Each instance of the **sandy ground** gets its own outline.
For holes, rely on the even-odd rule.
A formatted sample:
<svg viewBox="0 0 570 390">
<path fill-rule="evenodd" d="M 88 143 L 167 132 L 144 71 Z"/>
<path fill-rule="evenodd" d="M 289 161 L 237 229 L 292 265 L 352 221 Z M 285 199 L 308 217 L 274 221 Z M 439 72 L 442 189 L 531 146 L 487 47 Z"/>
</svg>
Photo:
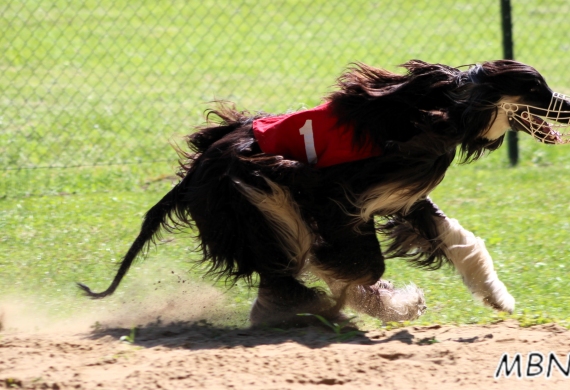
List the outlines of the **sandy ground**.
<svg viewBox="0 0 570 390">
<path fill-rule="evenodd" d="M 133 344 L 121 339 L 130 334 L 129 328 L 108 328 L 69 334 L 58 332 L 39 333 L 8 331 L 0 332 L 0 388 L 55 389 L 178 389 L 195 388 L 218 389 L 317 389 L 331 388 L 364 389 L 374 388 L 395 389 L 523 389 L 570 388 L 570 378 L 565 373 L 570 345 L 570 331 L 554 324 L 523 328 L 509 321 L 487 326 L 439 326 L 398 328 L 387 331 L 376 330 L 356 335 L 341 343 L 334 333 L 318 326 L 292 329 L 229 329 L 202 322 L 179 322 L 167 324 L 157 322 L 146 325 L 138 330 Z M 533 362 L 538 362 L 540 352 L 544 357 L 542 372 L 538 366 L 531 367 L 531 372 L 539 375 L 517 379 L 515 370 L 508 379 L 504 368 L 498 380 L 493 378 L 503 354 L 508 353 L 510 366 L 517 353 L 521 354 L 521 370 L 526 374 L 529 352 L 536 352 Z M 563 366 L 561 371 L 554 363 L 551 377 L 547 378 L 547 358 L 552 351 Z"/>
<path fill-rule="evenodd" d="M 330 329 L 320 325 L 289 329 L 249 329 L 218 325 L 228 323 L 227 318 L 237 318 L 223 292 L 210 286 L 186 283 L 173 272 L 173 284 L 165 280 L 161 283 L 150 284 L 153 288 L 139 298 L 113 298 L 101 301 L 80 300 L 81 310 L 75 309 L 72 318 L 56 320 L 42 313 L 40 304 L 13 297 L 4 297 L 0 303 L 0 388 L 26 388 L 26 389 L 570 389 L 570 332 L 557 324 L 522 328 L 514 320 L 486 326 L 418 326 L 352 332 L 345 328 L 341 339 Z M 548 355 L 552 352 L 562 368 L 551 361 L 552 371 L 548 379 Z M 502 366 L 498 379 L 493 378 L 506 352 L 509 366 Z M 519 354 L 522 378 L 516 378 L 515 355 Z M 543 363 L 529 368 L 532 378 L 527 375 L 529 355 L 535 364 L 542 355 Z M 124 339 L 131 336 L 132 324 L 139 324 L 133 342 Z M 124 297 L 132 297 L 131 291 L 125 291 Z M 508 378 L 505 372 L 515 367 Z M 132 292 L 141 287 L 133 284 Z"/>
</svg>

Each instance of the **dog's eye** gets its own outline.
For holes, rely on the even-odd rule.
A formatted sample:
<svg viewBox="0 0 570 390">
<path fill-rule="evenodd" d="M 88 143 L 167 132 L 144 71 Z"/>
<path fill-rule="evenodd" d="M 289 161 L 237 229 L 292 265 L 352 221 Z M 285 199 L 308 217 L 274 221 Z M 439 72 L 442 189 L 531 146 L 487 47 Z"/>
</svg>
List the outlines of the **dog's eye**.
<svg viewBox="0 0 570 390">
<path fill-rule="evenodd" d="M 542 86 L 540 82 L 538 80 L 534 86 L 530 88 L 530 91 L 531 93 L 535 93 L 540 92 Z"/>
</svg>

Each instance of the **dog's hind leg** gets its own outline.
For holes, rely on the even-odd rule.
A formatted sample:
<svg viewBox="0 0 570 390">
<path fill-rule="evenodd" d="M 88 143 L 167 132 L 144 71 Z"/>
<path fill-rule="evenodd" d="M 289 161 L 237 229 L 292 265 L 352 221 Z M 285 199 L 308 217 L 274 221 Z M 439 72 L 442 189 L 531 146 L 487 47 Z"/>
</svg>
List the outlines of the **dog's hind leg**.
<svg viewBox="0 0 570 390">
<path fill-rule="evenodd" d="M 268 275 L 260 275 L 260 281 L 258 295 L 252 307 L 250 314 L 250 321 L 252 326 L 267 325 L 299 325 L 308 322 L 313 322 L 312 318 L 303 317 L 298 315 L 306 313 L 319 315 L 329 320 L 333 321 L 343 317 L 340 313 L 340 305 L 328 296 L 324 291 L 314 288 L 309 288 L 292 276 Z"/>
<path fill-rule="evenodd" d="M 303 268 L 312 248 L 314 236 L 300 214 L 298 206 L 292 198 L 287 188 L 280 186 L 264 177 L 267 188 L 262 190 L 259 186 L 250 185 L 234 178 L 234 184 L 237 189 L 262 216 L 256 223 L 258 227 L 256 236 L 249 240 L 247 248 L 243 248 L 245 257 L 255 259 L 255 271 L 260 274 L 259 292 L 250 314 L 250 321 L 253 326 L 283 324 L 293 325 L 313 321 L 309 318 L 298 317 L 298 314 L 304 313 L 317 314 L 331 320 L 337 319 L 340 315 L 340 306 L 323 291 L 313 288 L 309 288 L 297 279 Z"/>
</svg>

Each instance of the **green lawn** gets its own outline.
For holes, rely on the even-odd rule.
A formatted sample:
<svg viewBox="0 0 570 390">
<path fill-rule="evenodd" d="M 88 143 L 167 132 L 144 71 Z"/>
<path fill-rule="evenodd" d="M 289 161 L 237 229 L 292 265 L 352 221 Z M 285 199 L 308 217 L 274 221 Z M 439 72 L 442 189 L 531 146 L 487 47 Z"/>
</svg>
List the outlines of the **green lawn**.
<svg viewBox="0 0 570 390">
<path fill-rule="evenodd" d="M 130 299 L 155 300 L 168 292 L 180 293 L 179 277 L 212 285 L 214 281 L 202 278 L 203 272 L 191 264 L 196 244 L 188 234 L 174 235 L 171 242 L 162 244 L 132 270 L 116 295 L 107 302 L 89 301 L 79 295 L 73 283 L 80 280 L 98 290 L 105 289 L 114 273 L 114 267 L 137 233 L 143 213 L 168 190 L 170 183 L 165 180 L 131 190 L 119 190 L 108 193 L 88 193 L 3 199 L 0 214 L 1 272 L 0 296 L 25 296 L 51 313 L 68 316 L 77 311 L 114 307 Z M 522 143 L 522 165 L 514 169 L 507 166 L 503 149 L 477 163 L 453 167 L 432 196 L 436 203 L 450 216 L 458 219 L 464 226 L 485 239 L 499 275 L 517 300 L 515 317 L 529 323 L 555 319 L 566 326 L 570 320 L 568 279 L 570 275 L 569 251 L 566 246 L 570 216 L 567 189 L 570 185 L 570 155 L 568 147 L 547 147 L 525 138 Z M 423 271 L 409 267 L 403 260 L 391 260 L 385 277 L 400 285 L 413 282 L 425 289 L 429 309 L 419 322 L 456 323 L 490 322 L 498 318 L 494 312 L 474 302 L 457 276 L 451 270 Z M 244 326 L 254 293 L 241 284 L 226 292 L 222 302 L 233 314 L 223 321 Z M 187 295 L 187 306 L 195 305 L 195 297 Z M 367 325 L 378 326 L 375 321 L 367 320 Z"/>
<path fill-rule="evenodd" d="M 191 266 L 196 243 L 186 235 L 175 236 L 132 270 L 118 293 L 106 302 L 85 300 L 73 285 L 80 280 L 99 290 L 107 286 L 116 264 L 136 234 L 144 212 L 170 188 L 177 158 L 169 144 L 201 122 L 208 101 L 225 98 L 236 102 L 240 108 L 278 112 L 316 105 L 348 62 L 361 61 L 395 70 L 396 65 L 412 58 L 457 65 L 501 57 L 500 25 L 497 1 L 440 0 L 439 4 L 406 0 L 396 6 L 375 2 L 285 1 L 167 2 L 110 0 L 81 2 L 29 0 L 0 4 L 0 246 L 0 301 L 23 297 L 54 316 L 72 316 L 79 312 L 117 308 L 130 299 L 162 299 L 179 293 L 189 307 L 196 303 L 195 291 L 186 293 L 178 277 L 210 285 L 214 283 Z M 470 166 L 454 166 L 432 197 L 445 212 L 486 240 L 500 276 L 517 300 L 516 317 L 529 324 L 551 318 L 568 325 L 568 251 L 564 245 L 570 212 L 565 197 L 570 178 L 569 147 L 547 147 L 523 138 L 520 168 L 508 168 L 504 149 Z M 551 26 L 556 23 L 557 38 L 570 35 L 570 24 L 554 22 L 570 12 L 565 0 L 514 3 L 514 16 L 517 58 L 536 66 L 559 92 L 568 92 L 570 86 L 565 77 L 570 61 L 564 42 L 553 38 Z M 490 322 L 498 317 L 490 310 L 475 303 L 451 270 L 427 272 L 411 268 L 402 261 L 390 261 L 386 277 L 401 285 L 412 281 L 425 289 L 429 310 L 420 322 Z M 254 294 L 239 283 L 219 300 L 229 314 L 214 314 L 219 321 L 243 326 Z"/>
</svg>

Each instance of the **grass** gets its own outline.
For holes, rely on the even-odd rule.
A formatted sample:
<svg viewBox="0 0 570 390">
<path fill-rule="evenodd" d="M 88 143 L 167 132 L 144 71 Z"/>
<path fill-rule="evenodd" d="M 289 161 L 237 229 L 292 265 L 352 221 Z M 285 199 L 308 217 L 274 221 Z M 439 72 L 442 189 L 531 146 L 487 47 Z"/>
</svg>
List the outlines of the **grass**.
<svg viewBox="0 0 570 390">
<path fill-rule="evenodd" d="M 199 3 L 111 0 L 81 2 L 28 0 L 0 5 L 0 157 L 0 297 L 22 297 L 54 316 L 71 316 L 78 312 L 118 306 L 126 300 L 168 295 L 180 289 L 179 277 L 220 287 L 221 283 L 202 278 L 203 270 L 192 267 L 197 243 L 185 235 L 174 236 L 171 241 L 150 252 L 145 262 L 138 262 L 109 304 L 80 297 L 74 283 L 80 280 L 98 290 L 106 287 L 121 256 L 137 233 L 143 213 L 171 187 L 177 159 L 168 143 L 199 123 L 207 102 L 217 98 L 235 100 L 239 107 L 276 112 L 316 105 L 348 62 L 361 61 L 393 69 L 411 57 L 456 65 L 501 57 L 498 3 L 442 0 L 437 4 L 400 1 L 397 7 L 375 3 L 294 0 L 262 3 L 246 0 L 239 3 L 208 0 Z M 521 167 L 508 168 L 504 149 L 470 166 L 454 166 L 432 197 L 445 212 L 485 239 L 500 276 L 517 300 L 516 318 L 526 325 L 552 320 L 568 325 L 570 317 L 567 282 L 570 270 L 566 240 L 570 213 L 566 195 L 570 174 L 568 147 L 549 148 L 523 138 L 521 145 Z M 555 89 L 566 93 L 565 71 L 570 64 L 565 43 L 552 36 L 551 25 L 557 25 L 556 37 L 570 34 L 570 24 L 558 23 L 570 7 L 562 0 L 514 4 L 515 52 L 518 59 L 536 65 Z M 419 323 L 487 323 L 505 318 L 475 303 L 451 270 L 428 272 L 413 269 L 400 260 L 389 261 L 386 277 L 400 285 L 412 281 L 425 289 L 428 310 Z M 256 295 L 240 282 L 220 298 L 231 313 L 218 321 L 242 326 L 247 322 L 247 311 Z M 188 305 L 196 304 L 196 297 L 188 297 Z M 374 320 L 366 320 L 368 326 L 379 326 Z"/>
<path fill-rule="evenodd" d="M 525 326 L 554 320 L 566 326 L 570 323 L 570 310 L 566 303 L 570 298 L 568 286 L 570 266 L 567 242 L 570 214 L 566 193 L 570 185 L 570 155 L 567 147 L 547 147 L 524 137 L 521 143 L 521 167 L 508 168 L 504 149 L 470 165 L 454 166 L 432 196 L 436 203 L 451 217 L 457 218 L 464 226 L 485 239 L 499 275 L 518 302 L 513 317 L 519 319 Z M 118 261 L 136 235 L 144 212 L 168 190 L 171 182 L 158 180 L 145 187 L 108 193 L 84 193 L 2 200 L 0 215 L 0 245 L 5 249 L 0 252 L 0 296 L 24 296 L 38 303 L 42 309 L 59 316 L 70 316 L 73 312 L 101 307 L 102 301 L 89 301 L 79 295 L 74 282 L 81 281 L 98 290 L 105 288 L 110 281 Z M 177 278 L 215 285 L 226 291 L 222 301 L 232 312 L 231 318 L 221 318 L 223 322 L 240 326 L 247 324 L 247 313 L 256 293 L 241 283 L 228 290 L 222 284 L 203 278 L 204 271 L 191 264 L 197 257 L 194 251 L 196 244 L 187 233 L 168 237 L 171 241 L 151 250 L 146 261 L 137 263 L 131 271 L 115 297 L 110 298 L 111 306 L 118 306 L 127 299 L 155 299 L 158 294 L 167 295 L 180 289 Z M 423 271 L 409 267 L 403 260 L 390 260 L 385 277 L 398 285 L 413 282 L 425 290 L 428 311 L 417 323 L 487 323 L 508 318 L 474 302 L 458 277 L 451 270 Z M 381 326 L 376 320 L 364 319 L 365 326 Z M 188 297 L 188 305 L 196 304 L 195 298 Z M 161 291 L 152 290 L 161 282 Z"/>
<path fill-rule="evenodd" d="M 494 1 L 479 2 L 442 0 L 437 6 L 408 1 L 399 2 L 397 7 L 362 2 L 290 1 L 270 2 L 259 8 L 252 0 L 240 3 L 205 1 L 196 7 L 181 1 L 167 3 L 112 1 L 71 3 L 66 1 L 27 0 L 0 5 L 0 72 L 0 169 L 0 197 L 101 191 L 124 191 L 144 183 L 140 181 L 172 172 L 175 160 L 168 143 L 202 121 L 202 113 L 212 99 L 233 99 L 240 107 L 276 112 L 317 104 L 344 67 L 352 61 L 362 61 L 394 69 L 396 65 L 414 57 L 457 65 L 501 57 L 498 4 Z M 551 2 L 513 7 L 518 58 L 539 68 L 555 88 L 566 88 L 564 77 L 570 58 L 543 52 L 549 48 L 564 53 L 565 46 L 552 46 L 551 26 L 556 18 L 563 18 L 568 7 L 563 1 L 555 5 Z M 561 22 L 556 30 L 562 37 L 570 26 Z M 39 167 L 79 167 L 72 169 L 33 169 Z M 529 37 L 528 25 L 538 26 Z M 97 169 L 81 169 L 95 165 Z"/>
<path fill-rule="evenodd" d="M 174 163 L 168 141 L 178 134 L 185 134 L 202 121 L 202 113 L 213 99 L 230 99 L 242 108 L 278 112 L 317 104 L 346 65 L 354 61 L 362 61 L 391 69 L 411 58 L 457 65 L 501 57 L 499 5 L 496 1 L 441 0 L 437 3 L 420 3 L 409 0 L 393 4 L 299 0 L 222 2 L 210 0 L 190 4 L 184 1 L 161 2 L 117 0 L 71 2 L 63 0 L 25 0 L 0 5 L 0 130 L 0 169 L 4 169 L 0 182 L 0 197 L 104 189 L 112 191 L 139 184 L 141 167 L 153 175 L 171 171 L 149 168 L 149 162 Z M 557 55 L 567 50 L 563 43 L 554 46 L 551 25 L 557 25 L 556 37 L 569 35 L 570 25 L 559 22 L 570 8 L 563 0 L 513 5 L 517 57 L 536 66 L 557 89 L 567 87 L 564 76 L 570 63 L 570 57 Z M 98 165 L 94 180 L 76 176 L 89 174 L 85 170 L 33 169 L 40 167 L 79 167 Z M 116 165 L 125 163 L 135 165 L 135 173 Z"/>
</svg>

